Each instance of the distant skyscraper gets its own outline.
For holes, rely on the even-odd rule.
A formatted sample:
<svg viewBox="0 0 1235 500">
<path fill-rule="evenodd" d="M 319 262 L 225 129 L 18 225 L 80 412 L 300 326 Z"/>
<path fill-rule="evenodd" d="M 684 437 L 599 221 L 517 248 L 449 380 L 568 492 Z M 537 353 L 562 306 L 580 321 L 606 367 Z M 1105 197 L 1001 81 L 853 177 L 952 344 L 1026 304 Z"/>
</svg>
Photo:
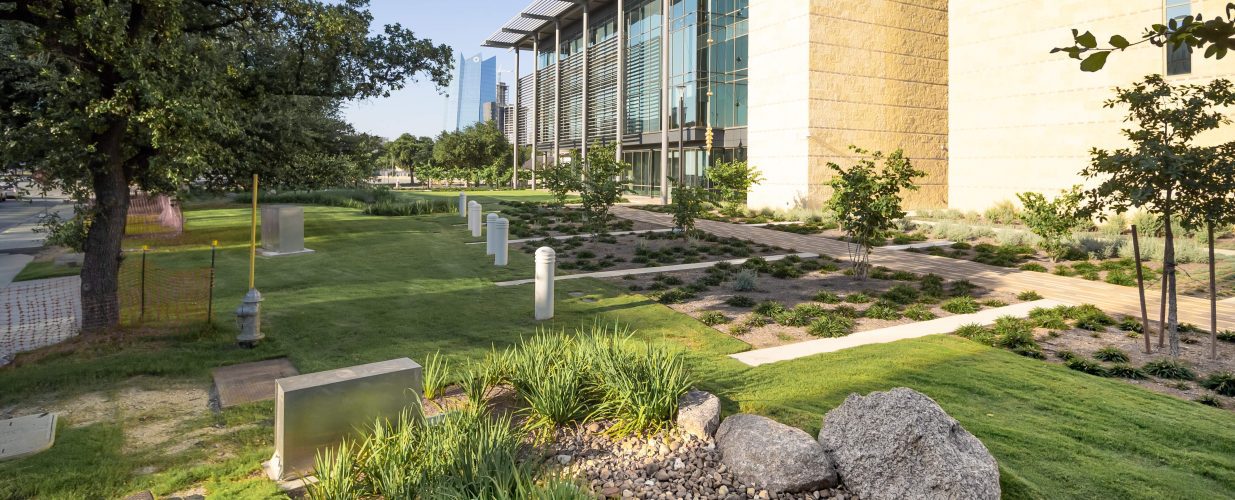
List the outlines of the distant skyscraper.
<svg viewBox="0 0 1235 500">
<path fill-rule="evenodd" d="M 483 103 L 496 102 L 497 84 L 496 57 L 492 57 L 485 59 L 479 54 L 461 58 L 458 65 L 455 79 L 457 83 L 455 95 L 455 130 L 460 130 L 483 120 Z"/>
</svg>

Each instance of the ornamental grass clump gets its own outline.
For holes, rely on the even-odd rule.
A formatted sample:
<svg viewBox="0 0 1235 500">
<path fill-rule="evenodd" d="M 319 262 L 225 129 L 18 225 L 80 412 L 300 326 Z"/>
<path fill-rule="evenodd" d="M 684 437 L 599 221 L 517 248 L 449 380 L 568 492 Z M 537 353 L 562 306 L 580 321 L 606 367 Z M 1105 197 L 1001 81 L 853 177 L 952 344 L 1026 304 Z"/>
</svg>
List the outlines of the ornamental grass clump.
<svg viewBox="0 0 1235 500">
<path fill-rule="evenodd" d="M 1235 397 L 1235 373 L 1228 371 L 1224 372 L 1213 372 L 1199 383 L 1204 387 L 1211 390 L 1216 393 L 1225 396 L 1231 396 Z"/>
<path fill-rule="evenodd" d="M 1096 351 L 1093 355 L 1094 359 L 1102 361 L 1117 363 L 1126 363 L 1129 359 L 1128 354 L 1122 350 L 1113 346 L 1106 346 Z"/>
<path fill-rule="evenodd" d="M 807 328 L 807 332 L 814 336 L 826 338 L 835 338 L 847 336 L 851 333 L 854 326 L 854 320 L 848 317 L 833 313 L 828 313 L 817 318 L 811 322 Z"/>
<path fill-rule="evenodd" d="M 1142 368 L 1147 374 L 1160 378 L 1178 380 L 1195 380 L 1196 374 L 1188 367 L 1181 362 L 1168 359 L 1162 359 L 1146 363 Z"/>
<path fill-rule="evenodd" d="M 590 497 L 578 487 L 545 470 L 538 460 L 523 460 L 525 433 L 512 422 L 509 416 L 494 416 L 481 406 L 472 406 L 461 410 L 449 412 L 430 424 L 418 408 L 409 408 L 393 422 L 380 420 L 359 441 L 343 443 L 337 448 L 324 451 L 316 457 L 316 482 L 305 487 L 308 498 L 326 500 L 368 498 L 540 498 L 581 499 Z"/>
<path fill-rule="evenodd" d="M 950 299 L 944 302 L 941 306 L 942 309 L 953 314 L 969 314 L 977 312 L 981 309 L 981 305 L 971 297 L 967 296 L 962 296 Z"/>
</svg>

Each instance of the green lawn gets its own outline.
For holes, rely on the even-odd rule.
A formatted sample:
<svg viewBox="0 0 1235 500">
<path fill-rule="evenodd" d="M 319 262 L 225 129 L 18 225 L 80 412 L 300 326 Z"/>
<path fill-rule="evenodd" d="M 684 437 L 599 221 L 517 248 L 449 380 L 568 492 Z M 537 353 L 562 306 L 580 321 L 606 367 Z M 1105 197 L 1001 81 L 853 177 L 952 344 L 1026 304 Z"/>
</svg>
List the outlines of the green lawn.
<svg viewBox="0 0 1235 500">
<path fill-rule="evenodd" d="M 62 397 L 135 383 L 147 385 L 208 384 L 211 367 L 287 355 L 303 373 L 404 356 L 420 359 L 435 349 L 456 357 L 479 357 L 493 345 L 504 346 L 540 327 L 569 328 L 597 321 L 619 321 L 638 329 L 637 335 L 687 349 L 701 386 L 722 395 L 727 411 L 755 411 L 816 433 L 823 415 L 850 393 L 909 386 L 930 395 L 989 447 L 1001 465 L 1005 494 L 1012 498 L 1214 498 L 1235 496 L 1235 414 L 1152 393 L 1122 382 L 1094 377 L 952 337 L 935 337 L 860 348 L 750 369 L 725 355 L 744 350 L 746 345 L 643 297 L 596 280 L 574 280 L 558 283 L 558 317 L 547 326 L 533 322 L 531 287 L 497 288 L 489 282 L 531 275 L 531 256 L 512 251 L 510 268 L 498 269 L 488 264 L 482 245 L 472 245 L 457 215 L 398 218 L 368 217 L 348 209 L 306 207 L 306 244 L 315 254 L 257 261 L 258 287 L 265 296 L 263 326 L 269 339 L 253 351 L 233 347 L 235 328 L 231 313 L 246 289 L 248 210 L 234 205 L 186 211 L 188 234 L 180 248 L 154 247 L 150 257 L 167 266 L 195 266 L 208 262 L 210 239 L 220 240 L 215 330 L 190 330 L 148 337 L 135 337 L 0 370 L 0 408 L 52 394 Z M 118 452 L 128 421 L 62 428 L 55 447 L 41 456 L 0 464 L 0 497 L 120 496 L 148 487 L 163 495 L 196 484 L 204 485 L 213 496 L 262 497 L 276 494 L 271 484 L 253 473 L 271 451 L 272 404 L 265 402 L 201 417 L 199 425 L 239 429 L 177 456 Z M 235 452 L 219 458 L 210 452 L 212 445 L 227 446 Z M 476 193 L 488 205 L 507 193 Z M 567 293 L 581 291 L 598 300 L 592 304 Z M 160 471 L 142 476 L 136 470 L 150 464 Z M 521 192 L 519 199 L 533 199 L 545 193 Z"/>
<path fill-rule="evenodd" d="M 14 282 L 26 281 L 68 276 L 74 276 L 80 274 L 80 268 L 76 267 L 61 266 L 49 261 L 32 261 L 25 266 L 13 279 Z"/>
</svg>

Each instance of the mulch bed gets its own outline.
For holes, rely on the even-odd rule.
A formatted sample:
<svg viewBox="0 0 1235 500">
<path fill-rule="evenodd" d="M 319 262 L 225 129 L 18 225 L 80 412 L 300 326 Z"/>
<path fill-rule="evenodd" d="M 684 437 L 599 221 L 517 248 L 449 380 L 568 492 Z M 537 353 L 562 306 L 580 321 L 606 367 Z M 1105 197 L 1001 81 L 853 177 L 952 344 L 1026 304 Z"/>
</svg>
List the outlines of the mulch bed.
<svg viewBox="0 0 1235 500">
<path fill-rule="evenodd" d="M 990 291 L 965 282 L 942 283 L 937 290 L 917 274 L 876 268 L 868 280 L 859 280 L 845 272 L 848 265 L 827 257 L 804 259 L 791 257 L 782 261 L 768 263 L 756 258 L 741 266 L 721 265 L 710 269 L 630 276 L 610 279 L 624 284 L 633 292 L 645 292 L 652 298 L 757 348 L 770 347 L 830 336 L 837 336 L 954 315 L 944 308 L 952 297 L 967 296 L 974 298 L 973 306 L 983 309 L 1021 302 L 1014 294 Z M 825 332 L 818 328 L 812 334 L 812 324 L 820 317 L 844 316 L 834 322 L 842 325 L 852 322 L 848 327 Z M 746 289 L 750 284 L 738 274 L 753 276 L 754 289 Z M 895 287 L 899 293 L 889 294 Z"/>
<path fill-rule="evenodd" d="M 729 260 L 754 256 L 765 256 L 789 253 L 794 251 L 771 246 L 758 244 L 734 238 L 725 238 L 707 234 L 700 234 L 691 238 L 682 238 L 677 234 L 666 232 L 620 235 L 603 235 L 595 237 L 575 237 L 567 239 L 549 239 L 527 242 L 519 247 L 526 253 L 534 253 L 538 248 L 546 246 L 553 248 L 556 252 L 557 268 L 562 274 L 667 266 L 672 265 Z"/>
</svg>

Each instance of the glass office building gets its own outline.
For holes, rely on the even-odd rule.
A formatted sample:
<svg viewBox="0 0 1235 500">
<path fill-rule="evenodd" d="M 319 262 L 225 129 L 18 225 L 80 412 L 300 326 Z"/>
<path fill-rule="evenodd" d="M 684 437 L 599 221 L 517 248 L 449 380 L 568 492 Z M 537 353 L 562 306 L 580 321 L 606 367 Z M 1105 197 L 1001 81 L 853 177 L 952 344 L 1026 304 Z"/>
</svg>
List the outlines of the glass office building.
<svg viewBox="0 0 1235 500">
<path fill-rule="evenodd" d="M 483 106 L 487 103 L 491 103 L 497 101 L 497 70 L 495 57 L 483 58 L 480 54 L 466 57 L 461 57 L 457 66 L 455 78 L 456 83 L 454 100 L 455 116 L 454 130 L 461 130 L 471 125 L 484 120 Z"/>
<path fill-rule="evenodd" d="M 535 145 L 537 166 L 561 161 L 593 144 L 617 144 L 622 159 L 632 165 L 627 178 L 639 194 L 660 195 L 664 183 L 679 179 L 689 185 L 704 185 L 706 167 L 716 160 L 744 159 L 746 150 L 747 42 L 748 0 L 621 0 L 574 3 L 557 0 L 543 0 L 532 3 L 486 41 L 487 46 L 535 51 L 535 71 L 519 79 L 516 95 L 531 99 L 532 116 L 519 116 L 522 143 Z M 705 136 L 709 128 L 714 136 L 709 149 Z"/>
</svg>

